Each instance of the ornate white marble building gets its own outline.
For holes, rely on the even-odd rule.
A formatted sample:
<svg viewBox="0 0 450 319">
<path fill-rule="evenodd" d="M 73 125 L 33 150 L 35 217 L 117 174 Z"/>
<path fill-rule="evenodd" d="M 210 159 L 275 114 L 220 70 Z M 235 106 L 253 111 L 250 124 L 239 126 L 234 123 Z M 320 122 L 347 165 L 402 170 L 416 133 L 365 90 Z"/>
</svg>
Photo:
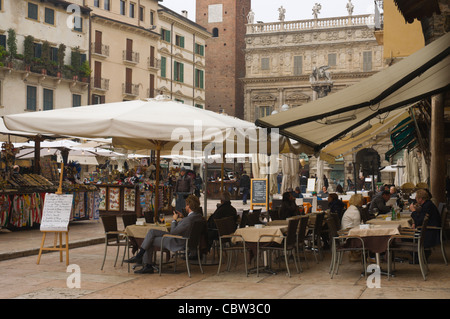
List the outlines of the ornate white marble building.
<svg viewBox="0 0 450 319">
<path fill-rule="evenodd" d="M 314 19 L 294 21 L 285 21 L 280 18 L 278 22 L 268 23 L 247 23 L 245 59 L 246 59 L 246 76 L 242 79 L 245 89 L 244 119 L 253 122 L 257 119 L 269 115 L 274 111 L 280 111 L 282 106 L 299 107 L 325 94 L 332 94 L 376 73 L 387 66 L 383 57 L 383 46 L 378 44 L 374 35 L 375 19 L 374 15 L 353 15 L 350 7 L 348 16 L 329 18 L 319 18 L 320 8 L 314 7 L 313 12 Z M 352 155 L 333 165 L 326 173 L 332 187 L 334 180 L 346 186 L 347 177 L 353 180 Z M 322 77 L 325 81 L 330 82 L 331 92 L 314 91 L 311 84 L 318 79 L 313 77 L 313 71 L 322 67 L 328 72 L 328 77 Z M 374 146 L 381 158 L 388 149 L 389 143 L 382 142 Z M 314 157 L 309 160 L 310 167 L 316 166 Z M 315 170 L 310 170 L 309 174 L 315 174 Z"/>
<path fill-rule="evenodd" d="M 246 75 L 243 80 L 245 88 L 245 120 L 254 121 L 258 118 L 269 115 L 274 110 L 279 110 L 282 105 L 286 104 L 290 107 L 298 107 L 316 98 L 311 86 L 310 77 L 315 67 L 327 66 L 333 82 L 332 93 L 372 75 L 385 67 L 383 60 L 383 46 L 378 44 L 374 35 L 374 19 L 372 15 L 360 15 L 343 17 L 267 23 L 256 23 L 247 25 L 246 42 Z"/>
</svg>

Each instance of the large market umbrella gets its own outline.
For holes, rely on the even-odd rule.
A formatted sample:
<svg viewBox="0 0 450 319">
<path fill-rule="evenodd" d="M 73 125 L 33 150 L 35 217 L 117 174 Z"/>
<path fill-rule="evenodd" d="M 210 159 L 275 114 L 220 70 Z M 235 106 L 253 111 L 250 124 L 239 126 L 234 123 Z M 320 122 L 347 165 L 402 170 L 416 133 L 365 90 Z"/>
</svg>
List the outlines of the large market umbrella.
<svg viewBox="0 0 450 319">
<path fill-rule="evenodd" d="M 68 136 L 80 136 L 88 138 L 112 138 L 113 145 L 133 150 L 144 149 L 156 149 L 157 155 L 156 175 L 159 179 L 160 154 L 161 150 L 171 150 L 182 142 L 200 145 L 202 147 L 204 143 L 218 141 L 218 137 L 227 138 L 231 130 L 244 130 L 254 128 L 254 124 L 243 120 L 176 102 L 163 98 L 139 100 L 51 110 L 39 112 L 15 114 L 4 116 L 5 125 L 8 129 L 42 134 L 56 134 Z M 157 214 L 158 204 L 158 187 L 156 187 L 156 204 L 155 214 Z"/>
</svg>

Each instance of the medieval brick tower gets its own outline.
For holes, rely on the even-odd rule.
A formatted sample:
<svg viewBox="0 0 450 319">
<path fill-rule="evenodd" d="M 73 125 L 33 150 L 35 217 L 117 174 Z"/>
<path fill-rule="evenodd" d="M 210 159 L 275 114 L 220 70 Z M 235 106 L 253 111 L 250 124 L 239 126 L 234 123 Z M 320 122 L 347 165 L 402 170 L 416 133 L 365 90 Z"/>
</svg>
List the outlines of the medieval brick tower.
<svg viewBox="0 0 450 319">
<path fill-rule="evenodd" d="M 206 72 L 205 76 L 206 94 L 206 109 L 217 112 L 223 112 L 229 115 L 243 119 L 244 115 L 244 87 L 241 79 L 245 77 L 245 37 L 247 20 L 247 16 L 251 8 L 251 0 L 196 0 L 196 23 L 204 27 L 213 35 L 206 43 Z"/>
</svg>

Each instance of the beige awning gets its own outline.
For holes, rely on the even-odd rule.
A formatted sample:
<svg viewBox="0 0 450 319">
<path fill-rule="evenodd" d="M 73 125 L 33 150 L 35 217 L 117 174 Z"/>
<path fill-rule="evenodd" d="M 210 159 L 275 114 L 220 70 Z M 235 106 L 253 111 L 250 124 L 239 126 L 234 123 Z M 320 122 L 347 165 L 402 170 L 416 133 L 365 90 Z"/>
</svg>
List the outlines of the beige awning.
<svg viewBox="0 0 450 319">
<path fill-rule="evenodd" d="M 334 142 L 328 145 L 321 150 L 321 159 L 331 162 L 336 158 L 339 158 L 357 151 L 359 145 L 365 145 L 365 147 L 378 143 L 382 140 L 390 136 L 391 132 L 390 129 L 402 121 L 409 117 L 409 107 L 390 112 L 387 118 L 374 124 L 368 124 L 361 126 L 361 128 Z M 405 124 L 406 126 L 409 122 Z"/>
<path fill-rule="evenodd" d="M 256 121 L 256 125 L 269 128 L 279 128 L 279 133 L 311 147 L 318 152 L 326 146 L 349 133 L 367 125 L 368 121 L 405 106 L 430 96 L 450 89 L 450 59 L 449 52 L 450 34 L 447 33 L 415 53 L 395 64 L 358 83 L 340 91 L 302 106 L 262 118 Z"/>
</svg>

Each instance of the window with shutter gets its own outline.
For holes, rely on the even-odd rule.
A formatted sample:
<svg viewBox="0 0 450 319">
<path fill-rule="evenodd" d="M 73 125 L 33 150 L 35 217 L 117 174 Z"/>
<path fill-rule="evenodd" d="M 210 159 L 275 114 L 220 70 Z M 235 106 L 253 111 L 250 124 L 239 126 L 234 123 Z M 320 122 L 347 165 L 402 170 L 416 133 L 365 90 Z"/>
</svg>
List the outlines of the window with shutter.
<svg viewBox="0 0 450 319">
<path fill-rule="evenodd" d="M 363 72 L 367 72 L 372 70 L 372 52 L 370 51 L 366 51 L 364 52 L 363 53 Z"/>
<path fill-rule="evenodd" d="M 166 57 L 161 57 L 161 76 L 162 78 L 166 78 L 166 61 L 167 61 Z"/>
<path fill-rule="evenodd" d="M 301 75 L 302 73 L 302 56 L 294 56 L 294 75 Z"/>
<path fill-rule="evenodd" d="M 53 90 L 43 88 L 43 110 L 52 110 L 53 108 Z"/>
<path fill-rule="evenodd" d="M 26 109 L 30 111 L 36 111 L 37 99 L 37 95 L 36 97 L 37 92 L 37 88 L 34 86 L 27 86 L 27 104 Z"/>
</svg>

